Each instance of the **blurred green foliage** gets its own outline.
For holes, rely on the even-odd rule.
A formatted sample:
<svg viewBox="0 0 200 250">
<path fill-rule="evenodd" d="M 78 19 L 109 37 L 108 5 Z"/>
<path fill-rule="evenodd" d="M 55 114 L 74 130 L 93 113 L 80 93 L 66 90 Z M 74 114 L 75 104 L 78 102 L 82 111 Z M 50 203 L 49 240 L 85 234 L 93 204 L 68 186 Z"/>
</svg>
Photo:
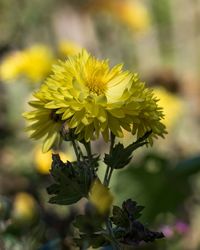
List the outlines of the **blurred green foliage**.
<svg viewBox="0 0 200 250">
<path fill-rule="evenodd" d="M 49 33 L 51 26 L 51 14 L 53 10 L 53 0 L 45 0 L 41 1 L 37 0 L 9 0 L 11 1 L 4 0 L 0 0 L 0 28 L 1 32 L 0 43 L 0 48 L 7 45 L 11 47 L 17 48 L 22 47 L 31 39 L 40 41 L 41 37 L 45 40 L 45 37 L 49 39 Z"/>
<path fill-rule="evenodd" d="M 136 200 L 149 209 L 144 209 L 143 220 L 149 223 L 153 223 L 160 214 L 162 215 L 171 213 L 178 217 L 184 216 L 184 204 L 188 198 L 192 196 L 193 188 L 191 181 L 192 176 L 200 171 L 200 156 L 190 158 L 177 163 L 167 157 L 163 157 L 157 153 L 151 153 L 143 157 L 139 162 L 131 164 L 126 171 L 119 173 L 115 186 L 115 191 L 122 199 L 127 196 Z M 127 183 L 131 183 L 133 187 L 130 189 Z"/>
</svg>

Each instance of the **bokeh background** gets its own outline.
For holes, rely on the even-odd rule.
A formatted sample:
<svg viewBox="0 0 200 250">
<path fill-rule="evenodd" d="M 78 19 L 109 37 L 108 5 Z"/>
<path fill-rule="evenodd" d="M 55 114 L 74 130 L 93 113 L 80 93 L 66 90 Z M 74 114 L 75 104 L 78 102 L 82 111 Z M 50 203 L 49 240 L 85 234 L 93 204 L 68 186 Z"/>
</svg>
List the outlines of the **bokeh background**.
<svg viewBox="0 0 200 250">
<path fill-rule="evenodd" d="M 145 207 L 142 221 L 152 229 L 162 230 L 166 238 L 151 245 L 138 247 L 138 249 L 163 250 L 200 250 L 200 128 L 200 0 L 55 0 L 0 0 L 0 161 L 0 250 L 17 250 L 76 249 L 71 240 L 71 229 L 70 224 L 76 212 L 81 209 L 81 203 L 73 207 L 65 207 L 48 204 L 48 197 L 45 189 L 51 181 L 49 170 L 51 163 L 51 152 L 43 154 L 39 142 L 34 142 L 29 139 L 25 131 L 25 122 L 21 114 L 28 109 L 27 103 L 33 91 L 37 89 L 51 72 L 51 66 L 59 59 L 64 59 L 69 55 L 73 55 L 85 48 L 99 58 L 109 58 L 111 65 L 123 62 L 124 68 L 139 73 L 140 77 L 150 87 L 154 88 L 166 115 L 164 122 L 168 131 L 166 138 L 157 140 L 152 148 L 142 148 L 135 153 L 132 164 L 124 170 L 115 173 L 111 185 L 111 190 L 115 195 L 115 204 L 119 204 L 128 197 L 133 199 Z M 61 159 L 73 160 L 74 156 L 70 144 L 66 144 L 61 150 Z M 105 145 L 100 142 L 93 145 L 96 152 L 106 152 Z M 125 135 L 123 141 L 126 145 L 133 140 L 129 135 Z M 100 174 L 105 170 L 102 164 Z"/>
</svg>

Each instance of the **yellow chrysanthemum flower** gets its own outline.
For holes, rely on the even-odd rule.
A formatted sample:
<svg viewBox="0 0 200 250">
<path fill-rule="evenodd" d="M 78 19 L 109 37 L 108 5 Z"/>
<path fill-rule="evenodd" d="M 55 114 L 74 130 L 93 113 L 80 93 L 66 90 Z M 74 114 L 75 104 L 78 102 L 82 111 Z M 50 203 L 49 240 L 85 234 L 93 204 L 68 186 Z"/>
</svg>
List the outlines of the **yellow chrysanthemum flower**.
<svg viewBox="0 0 200 250">
<path fill-rule="evenodd" d="M 179 97 L 171 93 L 165 89 L 160 87 L 161 88 L 155 88 L 154 91 L 159 100 L 159 104 L 163 107 L 163 109 L 165 116 L 163 120 L 163 123 L 170 129 L 177 123 L 182 113 L 183 108 L 184 110 L 183 103 Z"/>
<path fill-rule="evenodd" d="M 72 56 L 77 54 L 82 51 L 81 47 L 80 47 L 76 44 L 72 42 L 68 41 L 61 41 L 58 46 L 58 51 L 61 56 L 64 57 Z"/>
<path fill-rule="evenodd" d="M 12 54 L 5 58 L 0 67 L 0 77 L 4 80 L 14 80 L 20 77 L 24 77 L 34 83 L 36 82 L 40 82 L 46 78 L 49 73 L 50 73 L 53 62 L 53 56 L 51 50 L 47 47 L 43 45 L 36 45 L 26 49 Z"/>
<path fill-rule="evenodd" d="M 30 104 L 40 103 L 35 106 L 35 111 L 26 113 L 25 117 L 29 120 L 36 122 L 30 128 L 36 131 L 31 136 L 36 139 L 42 136 L 49 133 L 46 123 L 55 124 L 55 117 L 60 127 L 62 122 L 66 128 L 74 128 L 79 140 L 85 139 L 87 141 L 97 139 L 101 133 L 105 141 L 109 141 L 109 130 L 117 137 L 124 137 L 122 128 L 140 137 L 147 131 L 152 130 L 152 135 L 149 142 L 152 142 L 152 137 L 162 136 L 165 132 L 165 126 L 160 122 L 163 117 L 162 110 L 157 104 L 157 100 L 154 96 L 152 90 L 146 88 L 144 83 L 140 81 L 137 74 L 133 74 L 128 71 L 122 71 L 122 65 L 117 65 L 111 69 L 107 61 L 103 60 L 99 60 L 91 56 L 87 51 L 83 50 L 82 53 L 72 57 L 65 61 L 60 61 L 53 69 L 53 73 L 46 81 L 35 95 L 35 97 L 40 100 Z M 50 142 L 45 149 L 50 148 L 53 144 L 53 140 L 49 138 Z M 38 118 L 39 113 L 45 114 L 45 118 Z M 41 99 L 45 101 L 41 105 Z"/>
</svg>

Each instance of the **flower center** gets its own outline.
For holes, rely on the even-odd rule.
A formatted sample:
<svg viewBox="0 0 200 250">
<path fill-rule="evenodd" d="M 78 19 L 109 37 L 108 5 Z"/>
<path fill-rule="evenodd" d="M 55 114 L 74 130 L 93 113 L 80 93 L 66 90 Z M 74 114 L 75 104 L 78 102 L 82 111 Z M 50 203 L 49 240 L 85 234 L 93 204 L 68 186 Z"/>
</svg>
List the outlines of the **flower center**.
<svg viewBox="0 0 200 250">
<path fill-rule="evenodd" d="M 100 95 L 105 94 L 105 93 L 107 89 L 107 84 L 109 79 L 108 74 L 109 70 L 108 66 L 106 62 L 102 62 L 92 58 L 87 62 L 86 66 L 84 74 L 85 74 L 85 84 L 89 91 L 97 95 Z"/>
<path fill-rule="evenodd" d="M 99 82 L 90 82 L 85 85 L 88 87 L 89 91 L 98 95 L 104 94 L 106 91 L 107 87 L 105 83 Z"/>
</svg>

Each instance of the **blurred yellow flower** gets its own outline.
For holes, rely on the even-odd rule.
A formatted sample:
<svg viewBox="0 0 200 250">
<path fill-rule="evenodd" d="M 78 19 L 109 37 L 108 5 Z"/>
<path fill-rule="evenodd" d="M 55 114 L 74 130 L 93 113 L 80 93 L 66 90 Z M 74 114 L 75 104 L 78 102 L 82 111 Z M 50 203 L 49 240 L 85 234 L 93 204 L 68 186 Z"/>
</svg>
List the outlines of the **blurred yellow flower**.
<svg viewBox="0 0 200 250">
<path fill-rule="evenodd" d="M 113 3 L 113 7 L 112 11 L 115 16 L 120 20 L 126 24 L 131 28 L 136 31 L 144 31 L 149 27 L 150 23 L 150 17 L 147 8 L 140 2 L 135 0 L 131 0 L 127 1 L 126 0 L 122 1 L 119 1 L 114 4 Z"/>
<path fill-rule="evenodd" d="M 13 206 L 12 217 L 14 221 L 15 222 L 21 224 L 26 224 L 26 225 L 30 224 L 36 219 L 38 212 L 37 204 L 34 198 L 29 194 L 25 192 L 19 192 L 15 197 Z"/>
<path fill-rule="evenodd" d="M 53 57 L 52 52 L 49 48 L 43 45 L 34 45 L 23 52 L 24 55 L 23 70 L 24 75 L 32 81 L 35 82 L 40 82 L 47 76 L 48 76 L 51 70 L 52 65 L 54 61 Z"/>
<path fill-rule="evenodd" d="M 7 81 L 15 79 L 19 77 L 19 75 L 21 75 L 23 71 L 23 66 L 24 58 L 23 53 L 19 52 L 13 52 L 4 59 L 0 66 L 0 78 L 5 81 Z"/>
<path fill-rule="evenodd" d="M 179 97 L 173 94 L 165 89 L 160 87 L 161 88 L 155 88 L 154 91 L 155 94 L 159 100 L 159 106 L 160 104 L 163 108 L 163 111 L 165 115 L 163 122 L 166 126 L 166 127 L 170 129 L 177 123 L 179 118 L 180 118 L 183 108 L 184 110 L 183 103 Z"/>
<path fill-rule="evenodd" d="M 58 46 L 58 51 L 61 56 L 62 57 L 66 57 L 75 55 L 80 52 L 81 52 L 82 49 L 76 44 L 72 42 L 68 41 L 61 41 Z"/>
<path fill-rule="evenodd" d="M 41 45 L 35 45 L 22 51 L 17 52 L 7 56 L 5 58 L 0 66 L 0 77 L 4 80 L 15 80 L 20 77 L 24 77 L 28 79 L 30 82 L 35 83 L 40 82 L 50 73 L 52 65 L 54 61 L 52 52 L 51 51 L 47 46 Z"/>
<path fill-rule="evenodd" d="M 120 21 L 125 24 L 127 25 L 135 31 L 137 32 L 140 31 L 144 31 L 149 27 L 150 23 L 150 16 L 148 10 L 145 6 L 144 4 L 137 0 L 98 0 L 94 1 L 91 1 L 91 3 L 89 7 L 90 9 L 98 11 L 99 10 L 104 10 L 109 12 L 110 13 Z"/>
<path fill-rule="evenodd" d="M 43 153 L 41 147 L 36 147 L 34 154 L 34 158 L 36 169 L 40 174 L 49 174 L 49 170 L 51 169 L 52 157 L 52 153 L 54 152 L 49 151 L 45 153 Z M 62 161 L 65 162 L 74 160 L 72 154 L 66 154 L 63 152 L 58 152 Z"/>
<path fill-rule="evenodd" d="M 110 210 L 111 207 L 114 199 L 112 194 L 110 193 L 109 189 L 102 184 L 99 179 L 96 179 L 92 185 L 90 192 L 89 197 L 90 202 L 96 207 L 100 214 L 101 213 L 103 215 L 107 214 Z"/>
</svg>

